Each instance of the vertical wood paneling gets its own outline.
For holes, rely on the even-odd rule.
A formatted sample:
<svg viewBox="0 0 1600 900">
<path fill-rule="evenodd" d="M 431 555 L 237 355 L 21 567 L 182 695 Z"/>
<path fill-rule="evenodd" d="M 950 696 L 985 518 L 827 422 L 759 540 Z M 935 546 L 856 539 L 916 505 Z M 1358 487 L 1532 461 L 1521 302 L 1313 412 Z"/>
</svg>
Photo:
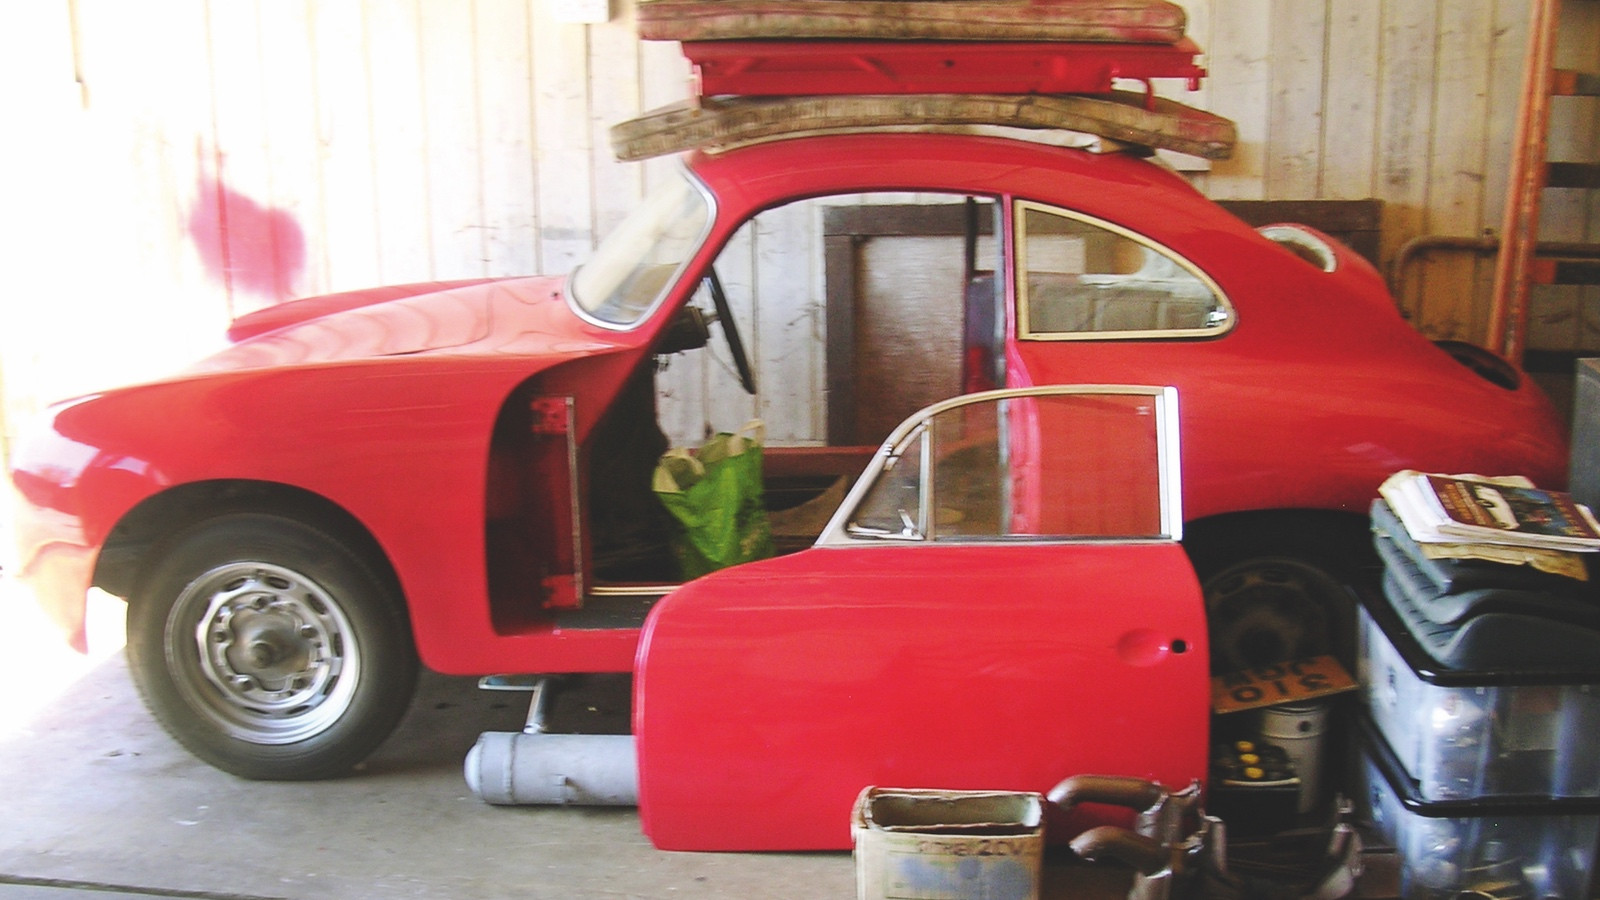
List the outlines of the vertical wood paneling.
<svg viewBox="0 0 1600 900">
<path fill-rule="evenodd" d="M 822 276 L 819 264 L 823 254 L 818 214 L 807 204 L 796 204 L 764 214 L 757 238 L 756 272 L 758 276 L 757 309 L 759 352 L 756 365 L 761 390 L 759 415 L 769 424 L 770 439 L 784 444 L 822 443 L 826 437 L 827 407 L 824 379 L 824 336 Z M 803 273 L 805 277 L 786 277 L 784 273 Z"/>
<path fill-rule="evenodd" d="M 142 227 L 129 236 L 135 254 L 175 284 L 213 287 L 221 283 L 202 274 L 189 216 L 196 208 L 200 184 L 216 148 L 210 146 L 215 103 L 210 72 L 206 4 L 203 0 L 179 0 L 172 25 L 155 33 L 140 10 L 107 4 L 98 8 L 106 17 L 94 45 L 96 73 L 90 85 L 92 103 L 131 129 L 132 152 L 126 162 L 132 190 L 133 217 Z M 156 41 L 152 46 L 139 46 L 138 36 Z"/>
<path fill-rule="evenodd" d="M 1421 0 L 1385 4 L 1382 15 L 1380 80 L 1381 84 L 1377 168 L 1379 196 L 1385 201 L 1382 246 L 1384 259 L 1391 258 L 1403 243 L 1424 233 L 1424 217 L 1427 205 L 1430 136 L 1428 128 L 1432 116 L 1435 46 L 1435 4 Z M 1393 285 L 1401 305 L 1419 327 L 1425 327 L 1418 314 L 1425 283 L 1418 266 L 1407 271 L 1403 284 Z"/>
<path fill-rule="evenodd" d="M 306 256 L 306 237 L 301 221 L 304 192 L 315 187 L 307 122 L 281 98 L 309 95 L 310 85 L 303 33 L 285 42 L 282 14 L 291 11 L 303 30 L 305 12 L 289 5 L 252 2 L 211 2 L 207 4 L 208 61 L 213 99 L 211 133 L 202 137 L 200 178 L 189 228 L 192 241 L 214 243 L 220 278 L 230 318 L 295 297 L 302 286 Z"/>
<path fill-rule="evenodd" d="M 531 20 L 533 55 L 538 220 L 540 249 L 538 261 L 541 272 L 566 272 L 586 256 L 593 244 L 592 156 L 588 104 L 588 75 L 590 64 L 585 26 L 554 21 L 547 2 L 534 2 Z"/>
<path fill-rule="evenodd" d="M 1483 142 L 1486 177 L 1481 234 L 1497 235 L 1503 225 L 1514 139 L 1513 135 L 1520 108 L 1523 59 L 1527 49 L 1530 6 L 1527 0 L 1496 0 L 1489 58 L 1488 110 Z M 1481 255 L 1463 261 L 1463 265 L 1471 264 L 1475 271 L 1475 301 L 1478 320 L 1484 322 L 1484 335 L 1487 340 L 1487 314 L 1492 307 L 1493 285 L 1497 261 L 1494 255 Z M 1537 329 L 1537 316 L 1529 304 L 1530 333 Z M 1497 128 L 1497 123 L 1504 123 L 1503 138 Z M 1548 342 L 1535 345 L 1548 348 Z"/>
<path fill-rule="evenodd" d="M 1321 166 L 1320 199 L 1365 199 L 1375 196 L 1375 181 L 1380 83 L 1382 0 L 1344 0 L 1328 6 L 1324 81 L 1326 88 L 1322 145 L 1317 162 Z"/>
<path fill-rule="evenodd" d="M 1236 121 L 1239 141 L 1231 158 L 1214 164 L 1206 184 L 1209 195 L 1221 199 L 1264 199 L 1265 157 L 1270 104 L 1271 74 L 1269 65 L 1271 0 L 1225 0 L 1211 5 L 1210 75 L 1206 98 L 1211 111 Z"/>
<path fill-rule="evenodd" d="M 337 0 L 311 6 L 310 35 L 319 159 L 320 230 L 320 241 L 314 242 L 311 255 L 318 260 L 324 281 L 312 290 L 348 290 L 381 283 L 378 205 L 373 160 L 379 148 L 374 139 L 370 82 L 367 64 L 366 18 L 361 0 Z"/>
<path fill-rule="evenodd" d="M 483 199 L 481 225 L 484 236 L 485 274 L 492 276 L 531 274 L 538 271 L 537 258 L 538 241 L 536 204 L 530 11 L 525 0 L 477 0 L 475 55 L 472 62 L 477 74 L 477 101 L 480 111 L 482 157 L 477 166 Z"/>
<path fill-rule="evenodd" d="M 422 0 L 419 12 L 420 39 L 421 107 L 425 122 L 422 150 L 426 172 L 428 243 L 432 278 L 478 277 L 487 274 L 483 182 L 476 176 L 484 155 L 480 130 L 477 55 L 476 3 L 471 0 Z"/>
<path fill-rule="evenodd" d="M 1320 196 L 1319 174 L 1323 134 L 1326 33 L 1326 11 L 1322 5 L 1301 0 L 1274 0 L 1271 7 L 1269 39 L 1273 54 L 1269 68 L 1269 93 L 1265 187 L 1266 197 L 1316 198 Z"/>
<path fill-rule="evenodd" d="M 328 281 L 324 257 L 312 249 L 324 243 L 316 104 L 310 100 L 317 96 L 316 68 L 313 56 L 311 5 L 304 2 L 258 2 L 256 21 L 263 75 L 262 120 L 266 146 L 265 153 L 270 192 L 266 199 L 275 214 L 271 236 L 276 258 L 285 262 L 273 279 L 277 294 L 260 302 L 280 302 L 320 290 Z"/>
<path fill-rule="evenodd" d="M 72 22 L 64 5 L 26 4 L 7 10 L 6 27 L 0 30 L 0 78 L 13 87 L 0 101 L 8 123 L 26 123 L 26 140 L 10 139 L 0 152 L 7 164 L 0 173 L 0 196 L 5 197 L 6 217 L 0 228 L 7 250 L 8 289 L 0 295 L 0 463 L 9 457 L 11 441 L 60 386 L 89 387 L 87 382 L 71 380 L 76 366 L 64 336 L 82 315 L 62 293 L 65 272 L 125 261 L 120 251 L 90 263 L 81 254 L 98 241 L 120 238 L 125 230 L 112 225 L 122 210 L 108 208 L 111 196 L 98 190 L 101 179 L 115 183 L 92 150 L 97 130 L 83 110 L 77 83 Z M 0 499 L 0 541 L 9 538 L 6 501 Z"/>
<path fill-rule="evenodd" d="M 1486 180 L 1484 134 L 1487 113 L 1489 33 L 1493 22 L 1493 0 L 1455 0 L 1440 4 L 1436 28 L 1435 89 L 1432 106 L 1430 160 L 1424 233 L 1469 236 L 1479 233 L 1483 226 L 1483 200 Z M 1471 257 L 1433 257 L 1423 263 L 1423 276 L 1428 288 L 1421 315 L 1430 336 L 1471 340 L 1485 333 L 1486 309 L 1479 316 L 1474 309 L 1476 265 Z"/>
<path fill-rule="evenodd" d="M 374 152 L 370 162 L 373 173 L 381 281 L 396 283 L 423 281 L 434 277 L 432 235 L 423 70 L 420 57 L 422 42 L 419 0 L 367 0 L 364 4 Z"/>
<path fill-rule="evenodd" d="M 637 35 L 632 3 L 626 5 L 610 23 L 588 26 L 590 58 L 598 63 L 591 70 L 588 140 L 594 169 L 594 226 L 597 237 L 607 234 L 637 205 L 643 190 L 643 171 L 640 166 L 617 162 L 610 148 L 607 133 L 611 125 L 637 115 L 640 111 L 640 71 Z"/>
</svg>

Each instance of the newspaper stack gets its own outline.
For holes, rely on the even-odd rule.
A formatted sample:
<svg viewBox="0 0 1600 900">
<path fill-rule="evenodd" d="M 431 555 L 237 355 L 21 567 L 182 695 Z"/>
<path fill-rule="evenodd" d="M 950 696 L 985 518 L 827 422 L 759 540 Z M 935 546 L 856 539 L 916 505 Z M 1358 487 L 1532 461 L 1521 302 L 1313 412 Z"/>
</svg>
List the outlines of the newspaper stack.
<svg viewBox="0 0 1600 900">
<path fill-rule="evenodd" d="M 1455 670 L 1504 666 L 1587 664 L 1600 649 L 1600 595 L 1589 581 L 1586 562 L 1600 546 L 1600 528 L 1589 511 L 1564 494 L 1536 489 L 1527 479 L 1424 474 L 1406 471 L 1387 479 L 1371 509 L 1375 546 L 1384 564 L 1383 593 L 1408 630 L 1437 662 Z"/>
<path fill-rule="evenodd" d="M 1483 543 L 1509 546 L 1585 552 L 1600 551 L 1600 527 L 1591 511 L 1564 492 L 1537 489 L 1529 480 L 1519 477 L 1489 478 L 1472 475 L 1438 475 L 1405 470 L 1390 477 L 1379 490 L 1415 540 L 1425 543 Z"/>
</svg>

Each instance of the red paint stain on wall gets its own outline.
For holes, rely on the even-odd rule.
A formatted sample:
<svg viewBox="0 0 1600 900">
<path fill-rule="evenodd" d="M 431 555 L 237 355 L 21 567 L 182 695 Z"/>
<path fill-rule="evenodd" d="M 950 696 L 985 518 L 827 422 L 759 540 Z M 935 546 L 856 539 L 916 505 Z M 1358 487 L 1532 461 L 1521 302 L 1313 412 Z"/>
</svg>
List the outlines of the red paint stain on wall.
<svg viewBox="0 0 1600 900">
<path fill-rule="evenodd" d="M 303 231 L 295 219 L 284 210 L 267 207 L 232 189 L 210 175 L 201 175 L 196 203 L 188 218 L 188 231 L 208 274 L 226 287 L 231 297 L 243 292 L 274 303 L 295 297 L 295 285 L 305 266 L 306 245 Z"/>
</svg>

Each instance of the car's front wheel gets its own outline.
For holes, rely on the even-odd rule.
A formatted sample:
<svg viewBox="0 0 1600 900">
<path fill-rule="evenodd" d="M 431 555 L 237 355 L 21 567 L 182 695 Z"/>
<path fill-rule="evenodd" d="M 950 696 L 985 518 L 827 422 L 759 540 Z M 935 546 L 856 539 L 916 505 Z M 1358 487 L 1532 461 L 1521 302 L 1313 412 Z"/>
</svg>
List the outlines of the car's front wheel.
<svg viewBox="0 0 1600 900">
<path fill-rule="evenodd" d="M 171 541 L 129 600 L 128 655 L 134 679 L 152 712 L 178 741 L 204 761 L 243 778 L 281 780 L 325 778 L 346 773 L 388 737 L 410 702 L 418 667 L 403 607 L 392 584 L 362 554 L 332 535 L 292 519 L 268 514 L 238 513 L 207 520 Z"/>
</svg>

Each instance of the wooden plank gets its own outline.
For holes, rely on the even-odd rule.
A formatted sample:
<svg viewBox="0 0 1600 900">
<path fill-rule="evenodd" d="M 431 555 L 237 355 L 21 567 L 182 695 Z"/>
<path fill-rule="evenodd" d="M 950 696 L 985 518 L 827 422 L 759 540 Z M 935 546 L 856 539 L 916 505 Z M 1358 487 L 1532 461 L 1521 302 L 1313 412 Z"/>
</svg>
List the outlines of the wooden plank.
<svg viewBox="0 0 1600 900">
<path fill-rule="evenodd" d="M 1269 82 L 1269 118 L 1265 194 L 1267 198 L 1311 198 L 1320 197 L 1320 169 L 1325 103 L 1323 94 L 1326 35 L 1325 6 L 1300 0 L 1274 0 L 1270 17 L 1270 45 L 1273 49 Z"/>
<path fill-rule="evenodd" d="M 1493 24 L 1493 0 L 1461 0 L 1441 6 L 1436 37 L 1437 49 L 1430 156 L 1434 162 L 1429 172 L 1427 233 L 1469 236 L 1484 229 L 1485 125 L 1488 110 L 1489 62 L 1484 53 Z M 1476 297 L 1478 282 L 1475 261 L 1468 257 L 1435 255 L 1421 261 L 1428 290 L 1422 310 L 1432 335 L 1477 343 L 1485 339 L 1488 309 Z"/>
<path fill-rule="evenodd" d="M 110 117 L 128 116 L 132 146 L 126 157 L 133 167 L 120 176 L 133 182 L 123 201 L 130 203 L 128 242 L 137 264 L 118 278 L 124 285 L 150 279 L 128 294 L 117 291 L 119 309 L 93 309 L 98 328 L 124 352 L 127 334 L 136 333 L 144 321 L 163 321 L 187 332 L 196 347 L 195 335 L 228 318 L 226 299 L 217 280 L 203 267 L 190 214 L 198 207 L 198 193 L 209 161 L 205 161 L 215 99 L 206 29 L 207 4 L 201 0 L 174 0 L 171 23 L 160 23 L 164 52 L 152 55 L 145 44 L 127 40 L 150 29 L 149 16 L 134 5 L 120 4 L 102 22 L 102 43 L 92 52 L 111 55 L 96 80 L 103 99 L 111 82 L 120 82 Z M 168 371 L 173 361 L 154 361 L 181 342 L 174 334 L 147 335 L 139 367 L 147 371 Z M 80 347 L 79 358 L 95 355 L 91 347 Z M 103 161 L 110 162 L 119 154 L 107 154 Z"/>
<path fill-rule="evenodd" d="M 536 274 L 538 246 L 534 151 L 531 36 L 526 0 L 477 0 L 475 55 L 477 101 L 480 109 L 481 153 L 478 169 L 485 204 L 481 213 L 484 233 L 485 274 L 492 276 Z"/>
<path fill-rule="evenodd" d="M 667 368 L 658 374 L 657 385 L 662 426 L 676 446 L 692 445 L 702 439 L 706 418 L 706 352 L 696 351 L 672 356 L 667 362 Z M 645 108 L 681 101 L 689 96 L 689 73 L 686 62 L 674 43 L 641 41 L 637 47 L 640 104 Z M 675 159 L 658 158 L 630 164 L 641 172 L 644 192 L 666 180 L 679 178 L 680 165 Z M 631 9 L 633 0 L 622 0 Z"/>
<path fill-rule="evenodd" d="M 84 80 L 79 101 L 57 134 L 44 127 L 27 132 L 48 154 L 38 178 L 61 189 L 50 199 L 70 216 L 59 223 L 12 214 L 24 227 L 77 252 L 64 267 L 49 269 L 58 279 L 45 294 L 14 293 L 28 299 L 29 315 L 20 325 L 8 317 L 4 328 L 20 330 L 29 348 L 23 371 L 8 370 L 8 391 L 32 388 L 42 401 L 169 373 L 213 344 L 228 315 L 222 285 L 203 267 L 190 216 L 200 209 L 202 162 L 209 160 L 213 94 L 207 47 L 206 6 L 203 0 L 174 0 L 159 22 L 138 5 L 88 2 L 75 5 L 77 74 Z M 51 253 L 36 257 L 17 255 L 34 266 L 47 266 Z M 9 248 L 21 255 L 29 250 L 27 242 Z M 28 173 L 18 160 L 13 174 Z"/>
<path fill-rule="evenodd" d="M 1266 197 L 1266 152 L 1270 114 L 1270 0 L 1228 0 L 1211 4 L 1212 34 L 1209 50 L 1210 74 L 1206 90 L 1207 109 L 1232 120 L 1238 125 L 1238 136 L 1234 154 L 1227 161 L 1214 163 L 1207 179 L 1207 193 L 1218 198 L 1262 199 Z"/>
<path fill-rule="evenodd" d="M 273 230 L 267 225 L 272 180 L 265 151 L 268 141 L 264 104 L 266 89 L 257 33 L 257 3 L 208 3 L 207 21 L 211 84 L 215 93 L 208 170 L 201 183 L 202 203 L 215 212 L 215 219 L 190 218 L 193 224 L 205 221 L 204 229 L 213 233 L 220 246 L 216 256 L 204 255 L 220 277 L 231 319 L 277 301 L 288 290 L 276 278 Z"/>
<path fill-rule="evenodd" d="M 774 445 L 820 444 L 826 440 L 827 399 L 822 359 L 823 293 L 817 279 L 822 246 L 814 204 L 798 203 L 763 213 L 755 244 L 756 287 L 757 373 L 761 390 L 757 413 L 767 423 L 769 439 Z"/>
<path fill-rule="evenodd" d="M 312 41 L 308 40 L 308 10 L 291 4 L 260 2 L 257 8 L 257 25 L 262 71 L 269 74 L 263 93 L 263 117 L 267 142 L 265 150 L 271 205 L 277 224 L 274 237 L 279 258 L 283 261 L 276 302 L 326 291 L 327 278 L 323 255 L 315 251 L 324 241 L 315 96 L 317 91 Z"/>
<path fill-rule="evenodd" d="M 0 330 L 0 467 L 10 463 L 15 436 L 56 393 L 51 386 L 38 384 L 40 353 L 50 330 L 47 311 L 65 312 L 64 304 L 28 302 L 32 298 L 76 293 L 82 280 L 68 275 L 82 246 L 98 247 L 96 230 L 104 223 L 78 222 L 83 183 L 64 162 L 76 162 L 85 141 L 76 140 L 75 122 L 85 118 L 74 50 L 73 23 L 65 5 L 25 4 L 8 9 L 7 28 L 0 35 L 0 77 L 9 85 L 29 84 L 29 90 L 11 92 L 7 97 L 10 114 L 29 123 L 29 140 L 12 143 L 7 149 L 8 171 L 4 174 L 9 219 L 28 226 L 6 229 L 7 251 L 30 265 L 12 268 L 11 283 L 0 308 L 5 324 Z M 0 513 L 0 541 L 13 538 L 9 519 Z M 54 333 L 76 337 L 76 332 L 61 328 Z M 77 240 L 61 240 L 70 232 Z M 40 397 L 40 386 L 51 397 Z"/>
<path fill-rule="evenodd" d="M 422 38 L 417 47 L 422 78 L 423 129 L 428 240 L 432 279 L 477 278 L 487 274 L 484 212 L 485 202 L 480 175 L 483 162 L 480 123 L 480 100 L 477 65 L 466 64 L 477 56 L 474 4 L 444 0 L 421 0 L 418 19 Z"/>
<path fill-rule="evenodd" d="M 250 210 L 266 192 L 269 181 L 263 156 L 262 101 L 264 95 L 258 45 L 255 39 L 255 3 L 207 4 L 204 18 L 207 77 L 213 95 L 197 152 L 202 170 L 195 186 L 195 202 L 187 224 L 201 261 L 218 288 L 230 319 L 262 306 L 260 299 L 245 299 L 251 293 L 272 294 L 271 286 L 257 284 L 263 273 L 253 252 L 268 236 L 256 233 Z"/>
<path fill-rule="evenodd" d="M 984 125 L 1083 132 L 1122 142 L 1179 151 L 1213 159 L 1226 158 L 1235 144 L 1235 127 L 1229 120 L 1158 97 L 1147 106 L 1143 95 L 1126 92 L 1098 96 L 966 95 L 915 95 L 809 96 L 778 98 L 709 98 L 659 109 L 611 128 L 611 144 L 620 159 L 638 159 L 698 148 L 727 147 L 795 133 L 838 132 L 910 127 L 928 130 Z"/>
<path fill-rule="evenodd" d="M 1384 87 L 1380 102 L 1378 145 L 1378 194 L 1385 202 L 1385 222 L 1383 230 L 1383 258 L 1391 259 L 1402 244 L 1425 233 L 1431 144 L 1428 125 L 1432 120 L 1436 23 L 1437 9 L 1434 3 L 1385 4 L 1382 19 L 1383 54 L 1380 67 L 1380 80 Z M 1427 287 L 1420 267 L 1413 266 L 1405 284 L 1391 285 L 1401 306 L 1424 333 L 1431 333 L 1420 315 L 1423 293 Z"/>
<path fill-rule="evenodd" d="M 1356 200 L 1375 196 L 1378 113 L 1381 90 L 1379 78 L 1383 0 L 1344 0 L 1328 5 L 1323 139 L 1319 157 L 1321 196 L 1331 199 Z"/>
<path fill-rule="evenodd" d="M 1526 48 L 1528 18 L 1526 0 L 1516 3 L 1497 3 L 1490 45 L 1488 52 L 1492 75 L 1489 82 L 1487 135 L 1506 135 L 1502 140 L 1488 139 L 1485 149 L 1485 164 L 1488 177 L 1485 184 L 1484 221 L 1497 229 L 1503 219 L 1506 196 L 1506 176 L 1511 167 L 1513 146 L 1508 136 L 1514 131 L 1520 99 L 1520 72 Z M 1492 269 L 1487 277 L 1492 278 L 1493 256 L 1484 258 Z"/>
<path fill-rule="evenodd" d="M 310 100 L 317 117 L 317 139 L 321 163 L 319 170 L 322 202 L 321 244 L 312 251 L 326 275 L 321 288 L 334 292 L 381 284 L 377 189 L 374 177 L 374 159 L 379 151 L 372 134 L 370 77 L 366 65 L 366 16 L 361 2 L 318 4 L 308 13 L 316 87 Z"/>
<path fill-rule="evenodd" d="M 588 256 L 594 243 L 593 198 L 593 169 L 589 119 L 588 50 L 585 26 L 554 21 L 549 3 L 535 3 L 531 21 L 535 107 L 534 112 L 538 192 L 537 201 L 540 240 L 539 269 L 545 273 L 565 273 Z"/>
<path fill-rule="evenodd" d="M 364 0 L 367 63 L 370 79 L 370 113 L 375 152 L 372 159 L 380 279 L 391 284 L 431 280 L 433 273 L 427 163 L 428 138 L 424 116 L 424 86 L 420 54 L 421 38 L 419 0 Z"/>
</svg>

